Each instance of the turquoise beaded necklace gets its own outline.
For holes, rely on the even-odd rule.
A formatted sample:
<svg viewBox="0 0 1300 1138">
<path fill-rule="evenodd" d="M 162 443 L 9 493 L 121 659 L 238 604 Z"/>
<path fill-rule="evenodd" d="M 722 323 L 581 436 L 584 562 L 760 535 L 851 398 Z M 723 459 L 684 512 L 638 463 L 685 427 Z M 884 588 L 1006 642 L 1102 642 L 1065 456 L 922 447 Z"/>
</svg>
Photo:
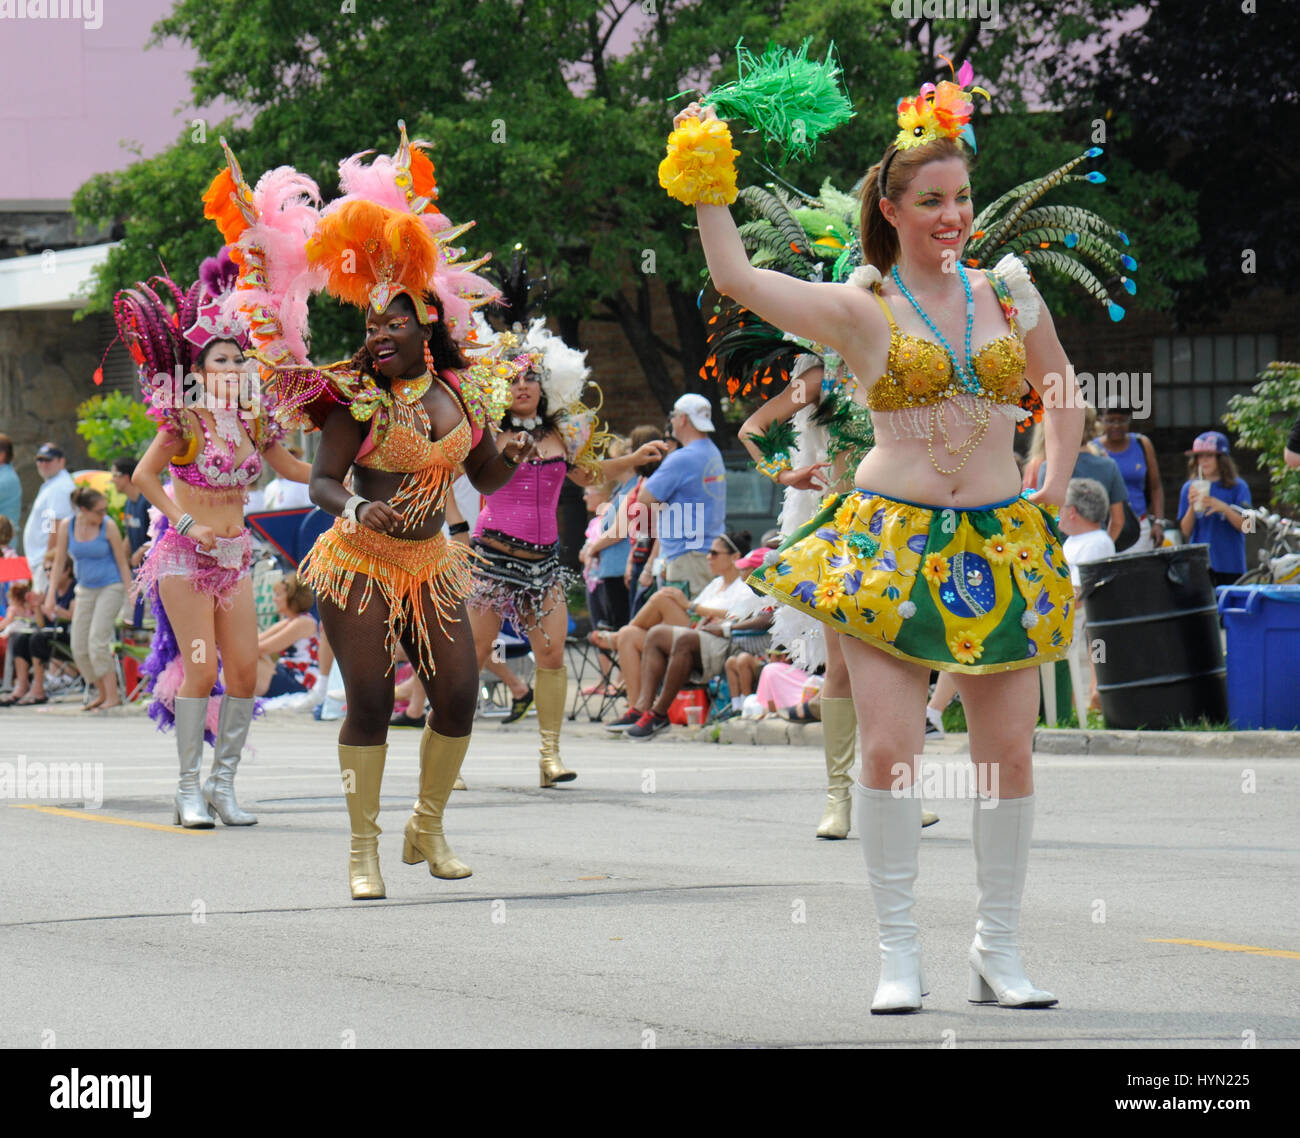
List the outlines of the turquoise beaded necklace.
<svg viewBox="0 0 1300 1138">
<path fill-rule="evenodd" d="M 965 364 L 959 362 L 954 351 L 936 325 L 902 282 L 896 264 L 891 271 L 892 278 L 900 291 L 949 355 L 962 390 L 977 395 L 981 390 L 980 380 L 971 364 L 971 343 L 974 319 L 974 305 L 972 289 L 963 267 L 958 263 L 957 268 L 966 297 Z"/>
</svg>

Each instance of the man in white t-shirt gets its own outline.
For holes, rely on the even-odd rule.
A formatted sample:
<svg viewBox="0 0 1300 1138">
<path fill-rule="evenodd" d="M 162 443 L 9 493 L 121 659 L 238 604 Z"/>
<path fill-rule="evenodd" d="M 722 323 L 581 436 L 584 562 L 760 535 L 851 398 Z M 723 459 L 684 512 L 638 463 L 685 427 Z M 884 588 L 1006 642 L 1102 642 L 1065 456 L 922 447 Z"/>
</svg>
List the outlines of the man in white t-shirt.
<svg viewBox="0 0 1300 1138">
<path fill-rule="evenodd" d="M 35 462 L 43 483 L 32 505 L 23 533 L 23 550 L 32 572 L 33 587 L 38 591 L 44 590 L 48 580 L 42 561 L 48 548 L 52 547 L 52 539 L 60 520 L 71 517 L 75 511 L 71 503 L 71 495 L 76 487 L 72 476 L 66 469 L 66 458 L 63 451 L 53 443 L 46 442 L 36 451 Z"/>
<path fill-rule="evenodd" d="M 1076 478 L 1069 482 L 1059 522 L 1060 530 L 1068 535 L 1062 549 L 1074 588 L 1075 607 L 1074 636 L 1068 657 L 1076 712 L 1081 727 L 1086 726 L 1088 709 L 1097 702 L 1095 672 L 1085 627 L 1084 609 L 1080 601 L 1080 565 L 1114 556 L 1117 550 L 1105 526 L 1109 518 L 1110 506 L 1107 490 L 1099 481 L 1089 478 Z"/>
</svg>

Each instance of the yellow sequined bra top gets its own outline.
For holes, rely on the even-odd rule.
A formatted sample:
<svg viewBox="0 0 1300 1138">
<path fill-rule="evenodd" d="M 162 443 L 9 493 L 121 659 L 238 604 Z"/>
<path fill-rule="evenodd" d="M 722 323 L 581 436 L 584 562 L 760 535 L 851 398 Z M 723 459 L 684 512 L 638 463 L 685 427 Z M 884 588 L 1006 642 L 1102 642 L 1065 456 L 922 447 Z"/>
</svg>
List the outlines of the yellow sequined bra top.
<svg viewBox="0 0 1300 1138">
<path fill-rule="evenodd" d="M 867 392 L 867 404 L 872 411 L 886 412 L 933 405 L 961 394 L 969 394 L 1001 404 L 1018 404 L 1025 373 L 1026 355 L 1021 332 L 1017 325 L 1015 306 L 1005 285 L 991 272 L 988 278 L 998 297 L 1011 329 L 1010 333 L 987 342 L 971 358 L 982 389 L 975 393 L 962 392 L 949 354 L 941 345 L 899 330 L 877 281 L 872 289 L 890 325 L 891 333 L 887 370 Z"/>
</svg>

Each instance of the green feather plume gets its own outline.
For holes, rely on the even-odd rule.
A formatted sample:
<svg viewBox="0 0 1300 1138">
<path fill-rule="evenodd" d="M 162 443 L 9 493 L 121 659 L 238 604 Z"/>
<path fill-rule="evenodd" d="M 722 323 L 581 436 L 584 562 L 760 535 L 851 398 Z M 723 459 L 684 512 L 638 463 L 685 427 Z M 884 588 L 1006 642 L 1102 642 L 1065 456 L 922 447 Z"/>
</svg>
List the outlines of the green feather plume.
<svg viewBox="0 0 1300 1138">
<path fill-rule="evenodd" d="M 761 57 L 757 57 L 739 42 L 737 48 L 739 79 L 711 90 L 701 102 L 714 108 L 720 119 L 742 118 L 781 150 L 781 162 L 805 160 L 814 153 L 818 139 L 854 116 L 851 104 L 841 85 L 842 72 L 831 45 L 823 62 L 808 59 L 809 38 L 795 51 L 770 43 Z"/>
<path fill-rule="evenodd" d="M 766 461 L 772 461 L 783 455 L 788 458 L 793 454 L 797 439 L 797 433 L 792 420 L 777 420 L 767 425 L 762 431 L 749 436 L 750 440 L 755 444 Z"/>
</svg>

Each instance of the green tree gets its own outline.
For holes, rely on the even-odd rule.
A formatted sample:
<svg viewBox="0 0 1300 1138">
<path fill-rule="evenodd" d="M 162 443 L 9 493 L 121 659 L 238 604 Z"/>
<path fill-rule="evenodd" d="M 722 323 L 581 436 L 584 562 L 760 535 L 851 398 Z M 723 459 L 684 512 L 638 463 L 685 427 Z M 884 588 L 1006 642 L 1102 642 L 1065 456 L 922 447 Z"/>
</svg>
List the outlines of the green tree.
<svg viewBox="0 0 1300 1138">
<path fill-rule="evenodd" d="M 734 79 L 737 40 L 758 48 L 771 38 L 794 47 L 806 35 L 819 55 L 835 40 L 858 117 L 825 140 L 811 162 L 777 171 L 759 138 L 740 133 L 741 183 L 780 179 L 814 189 L 826 175 L 849 188 L 881 154 L 894 131 L 889 107 L 921 81 L 947 74 L 938 52 L 970 58 L 997 101 L 978 113 L 981 172 L 975 181 L 981 201 L 1053 166 L 1092 142 L 1065 111 L 1057 61 L 1100 31 L 1122 0 L 1001 3 L 999 24 L 895 17 L 891 0 L 738 0 L 724 4 L 661 0 L 573 0 L 544 4 L 492 0 L 323 6 L 316 0 L 178 0 L 172 15 L 155 27 L 155 40 L 180 39 L 195 48 L 199 61 L 191 76 L 199 106 L 221 97 L 238 107 L 238 120 L 192 127 L 168 150 L 117 173 L 94 177 L 75 195 L 74 210 L 87 222 L 124 222 L 125 236 L 100 272 L 92 305 L 104 309 L 116 288 L 166 267 L 187 280 L 219 238 L 201 219 L 199 197 L 222 162 L 216 136 L 224 131 L 249 176 L 287 161 L 317 180 L 327 198 L 335 194 L 337 159 L 369 145 L 392 151 L 397 118 L 432 141 L 443 207 L 454 222 L 475 217 L 469 250 L 507 252 L 521 242 L 550 284 L 552 314 L 569 337 L 581 318 L 614 321 L 634 351 L 647 384 L 665 409 L 682 389 L 699 389 L 706 333 L 697 302 L 706 277 L 690 214 L 660 191 L 655 173 L 670 124 L 670 95 Z M 1081 198 L 1129 230 L 1142 265 L 1138 303 L 1163 305 L 1169 287 L 1199 272 L 1190 216 L 1171 224 L 1168 209 L 1185 201 L 1178 186 L 1157 170 L 1135 178 L 1130 166 L 1109 163 L 1110 184 Z M 357 315 L 318 298 L 311 313 L 315 353 L 322 358 L 351 354 L 360 333 Z M 614 37 L 630 35 L 631 49 L 615 55 Z"/>
<path fill-rule="evenodd" d="M 117 458 L 141 458 L 158 430 L 157 425 L 149 417 L 142 403 L 127 393 L 116 391 L 90 398 L 79 405 L 77 431 L 87 442 L 87 451 L 90 457 L 106 467 Z"/>
<path fill-rule="evenodd" d="M 1233 395 L 1223 418 L 1226 425 L 1237 434 L 1240 444 L 1258 452 L 1258 466 L 1269 473 L 1273 489 L 1273 503 L 1300 507 L 1300 470 L 1288 468 L 1282 458 L 1288 433 L 1300 412 L 1300 362 L 1273 362 L 1259 374 L 1259 381 L 1248 395 Z"/>
</svg>

